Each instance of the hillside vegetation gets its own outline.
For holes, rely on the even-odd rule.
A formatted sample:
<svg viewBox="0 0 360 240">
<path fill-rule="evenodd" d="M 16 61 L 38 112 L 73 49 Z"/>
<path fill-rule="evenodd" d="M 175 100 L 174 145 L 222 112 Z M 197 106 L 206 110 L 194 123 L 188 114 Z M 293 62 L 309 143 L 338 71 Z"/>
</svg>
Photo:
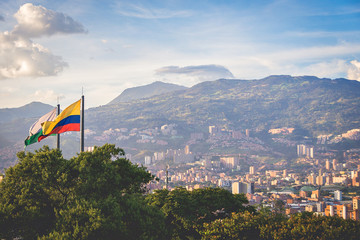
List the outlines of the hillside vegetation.
<svg viewBox="0 0 360 240">
<path fill-rule="evenodd" d="M 190 128 L 199 128 L 217 124 L 231 127 L 235 129 L 252 129 L 263 130 L 280 127 L 294 127 L 308 130 L 313 135 L 324 133 L 339 133 L 359 127 L 360 105 L 360 82 L 343 79 L 320 79 L 316 77 L 308 76 L 295 77 L 289 76 L 271 76 L 258 80 L 232 80 L 222 79 L 215 81 L 201 83 L 186 90 L 163 94 L 148 98 L 98 107 L 87 110 L 87 127 L 100 130 L 117 127 L 148 127 L 157 126 L 171 122 Z"/>
</svg>

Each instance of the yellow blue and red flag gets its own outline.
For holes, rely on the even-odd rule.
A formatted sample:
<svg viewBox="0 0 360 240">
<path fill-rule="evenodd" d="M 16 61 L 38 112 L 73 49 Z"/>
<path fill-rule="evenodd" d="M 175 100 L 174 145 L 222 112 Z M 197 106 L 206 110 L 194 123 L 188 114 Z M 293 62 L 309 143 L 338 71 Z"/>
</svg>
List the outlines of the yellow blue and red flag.
<svg viewBox="0 0 360 240">
<path fill-rule="evenodd" d="M 44 136 L 43 138 L 44 138 L 49 135 L 55 134 L 59 134 L 64 132 L 73 131 L 80 131 L 80 110 L 81 100 L 79 100 L 69 106 L 60 113 L 54 121 L 45 121 L 42 126 L 42 132 Z"/>
</svg>

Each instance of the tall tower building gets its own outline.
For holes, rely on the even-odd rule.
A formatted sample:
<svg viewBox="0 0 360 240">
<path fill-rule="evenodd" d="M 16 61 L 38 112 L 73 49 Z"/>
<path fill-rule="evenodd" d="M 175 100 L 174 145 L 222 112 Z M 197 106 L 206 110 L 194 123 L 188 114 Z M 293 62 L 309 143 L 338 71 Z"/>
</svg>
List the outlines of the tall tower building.
<svg viewBox="0 0 360 240">
<path fill-rule="evenodd" d="M 336 170 L 337 160 L 335 159 L 334 158 L 332 163 L 333 167 L 333 170 Z"/>
<path fill-rule="evenodd" d="M 360 197 L 358 196 L 354 197 L 353 197 L 352 201 L 353 205 L 353 209 L 355 210 L 359 210 L 360 204 Z"/>
<path fill-rule="evenodd" d="M 284 169 L 283 172 L 283 176 L 284 178 L 287 177 L 287 169 Z"/>
<path fill-rule="evenodd" d="M 235 194 L 243 193 L 245 194 L 250 193 L 254 193 L 254 183 L 239 182 L 237 181 L 232 183 L 232 193 Z"/>
<path fill-rule="evenodd" d="M 253 175 L 254 173 L 255 175 L 255 171 L 254 166 L 250 166 L 249 171 L 249 173 Z"/>
<path fill-rule="evenodd" d="M 185 154 L 190 154 L 189 145 L 186 145 L 184 150 Z"/>
<path fill-rule="evenodd" d="M 336 190 L 335 192 L 334 190 L 334 199 L 338 201 L 342 201 L 342 192 L 340 190 Z"/>
<path fill-rule="evenodd" d="M 325 165 L 326 170 L 330 170 L 330 162 L 327 158 Z"/>
<path fill-rule="evenodd" d="M 314 185 L 316 184 L 316 176 L 313 174 L 309 174 L 311 175 L 308 175 L 307 179 L 308 177 L 308 183 Z"/>
</svg>

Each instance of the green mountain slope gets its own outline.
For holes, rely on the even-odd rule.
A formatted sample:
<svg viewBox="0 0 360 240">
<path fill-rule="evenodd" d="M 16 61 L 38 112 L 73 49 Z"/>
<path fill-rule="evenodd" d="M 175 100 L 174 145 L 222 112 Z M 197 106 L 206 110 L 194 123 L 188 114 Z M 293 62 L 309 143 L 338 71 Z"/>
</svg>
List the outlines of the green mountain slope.
<svg viewBox="0 0 360 240">
<path fill-rule="evenodd" d="M 146 98 L 165 93 L 170 92 L 187 89 L 186 88 L 186 87 L 174 84 L 157 81 L 147 85 L 131 88 L 129 88 L 123 91 L 119 96 L 114 99 L 109 103 L 107 104 L 114 104 L 122 102 L 129 102 L 134 100 Z"/>
<path fill-rule="evenodd" d="M 215 124 L 229 126 L 235 129 L 249 129 L 264 130 L 279 127 L 295 127 L 308 130 L 313 135 L 321 133 L 338 133 L 359 127 L 360 105 L 360 82 L 343 79 L 320 79 L 316 77 L 308 76 L 295 77 L 289 76 L 271 76 L 258 80 L 232 80 L 222 79 L 210 82 L 204 82 L 186 90 L 164 94 L 131 102 L 113 104 L 87 110 L 87 127 L 100 130 L 119 127 L 152 127 L 173 122 L 190 129 L 203 128 Z"/>
</svg>

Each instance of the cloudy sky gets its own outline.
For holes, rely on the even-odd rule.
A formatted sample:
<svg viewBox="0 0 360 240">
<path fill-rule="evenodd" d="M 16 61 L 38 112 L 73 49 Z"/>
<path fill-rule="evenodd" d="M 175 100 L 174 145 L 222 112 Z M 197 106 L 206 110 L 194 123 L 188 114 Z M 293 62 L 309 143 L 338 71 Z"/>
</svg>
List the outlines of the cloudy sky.
<svg viewBox="0 0 360 240">
<path fill-rule="evenodd" d="M 0 0 L 0 108 L 18 107 L 34 101 L 39 101 L 53 105 L 57 105 L 57 98 L 64 107 L 80 98 L 82 89 L 86 98 L 86 108 L 107 104 L 126 88 L 148 84 L 154 81 L 161 81 L 179 84 L 189 87 L 200 82 L 222 78 L 257 79 L 276 74 L 299 75 L 314 75 L 319 77 L 334 78 L 342 77 L 360 81 L 360 1 L 306 0 L 213 0 L 149 0 L 139 1 L 101 0 L 63 0 L 45 1 Z"/>
</svg>

